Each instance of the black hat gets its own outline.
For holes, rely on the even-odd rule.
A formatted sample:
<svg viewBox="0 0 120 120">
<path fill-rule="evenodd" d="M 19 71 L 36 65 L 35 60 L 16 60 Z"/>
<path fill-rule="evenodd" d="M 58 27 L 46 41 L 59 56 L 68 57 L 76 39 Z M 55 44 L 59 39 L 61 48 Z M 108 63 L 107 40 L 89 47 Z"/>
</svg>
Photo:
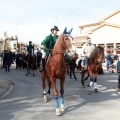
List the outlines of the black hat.
<svg viewBox="0 0 120 120">
<path fill-rule="evenodd" d="M 51 29 L 51 31 L 54 30 L 59 31 L 59 30 L 57 26 L 53 26 Z"/>
<path fill-rule="evenodd" d="M 32 41 L 29 41 L 29 43 L 32 43 Z"/>
</svg>

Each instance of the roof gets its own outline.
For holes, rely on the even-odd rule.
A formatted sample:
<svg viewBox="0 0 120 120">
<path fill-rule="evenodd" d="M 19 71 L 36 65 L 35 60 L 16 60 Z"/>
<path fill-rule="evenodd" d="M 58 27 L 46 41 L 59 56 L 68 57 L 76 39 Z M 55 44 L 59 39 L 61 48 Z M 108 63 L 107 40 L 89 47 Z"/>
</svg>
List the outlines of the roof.
<svg viewBox="0 0 120 120">
<path fill-rule="evenodd" d="M 94 23 L 88 24 L 80 26 L 79 27 L 79 28 L 86 27 L 94 26 L 102 24 L 100 23 L 102 22 L 98 22 Z"/>
<path fill-rule="evenodd" d="M 120 12 L 120 9 L 118 9 L 118 10 L 107 16 L 99 21 L 99 22 L 104 21 L 108 19 L 116 14 Z"/>
<path fill-rule="evenodd" d="M 87 33 L 91 33 L 96 30 L 104 26 L 109 26 L 113 27 L 120 28 L 120 25 L 108 23 L 106 22 L 105 22 L 100 25 L 88 31 L 87 32 Z"/>
<path fill-rule="evenodd" d="M 80 26 L 78 26 L 79 28 L 86 27 L 95 26 L 99 26 L 100 24 L 100 27 L 102 23 L 102 26 L 105 21 L 106 20 L 118 13 L 120 12 L 120 9 L 116 11 L 106 17 L 95 23 L 88 24 Z M 110 24 L 115 27 L 116 26 L 118 25 L 116 25 L 112 24 L 114 25 Z M 106 26 L 107 25 L 111 23 L 106 24 L 105 22 Z"/>
</svg>

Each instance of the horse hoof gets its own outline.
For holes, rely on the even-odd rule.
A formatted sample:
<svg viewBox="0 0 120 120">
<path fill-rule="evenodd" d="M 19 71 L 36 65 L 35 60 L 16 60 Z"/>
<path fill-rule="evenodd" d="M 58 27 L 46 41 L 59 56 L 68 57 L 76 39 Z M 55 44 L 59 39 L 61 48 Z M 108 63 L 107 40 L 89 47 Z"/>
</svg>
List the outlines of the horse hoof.
<svg viewBox="0 0 120 120">
<path fill-rule="evenodd" d="M 44 103 L 45 103 L 49 100 L 46 99 L 44 99 Z"/>
<path fill-rule="evenodd" d="M 62 104 L 60 109 L 63 113 L 65 110 L 65 108 L 63 104 Z"/>
<path fill-rule="evenodd" d="M 50 100 L 50 94 L 47 94 L 47 100 Z"/>
<path fill-rule="evenodd" d="M 58 108 L 56 110 L 56 116 L 61 116 L 61 114 Z"/>
<path fill-rule="evenodd" d="M 83 85 L 82 83 L 82 87 L 85 87 L 84 83 Z"/>
<path fill-rule="evenodd" d="M 28 74 L 25 75 L 28 76 Z"/>
<path fill-rule="evenodd" d="M 44 98 L 44 103 L 48 102 L 48 99 L 45 95 Z"/>
<path fill-rule="evenodd" d="M 99 90 L 95 89 L 95 93 L 98 93 L 98 91 Z"/>
<path fill-rule="evenodd" d="M 88 85 L 87 83 L 87 87 L 90 87 L 89 83 Z"/>
<path fill-rule="evenodd" d="M 35 74 L 32 75 L 35 76 Z"/>
</svg>

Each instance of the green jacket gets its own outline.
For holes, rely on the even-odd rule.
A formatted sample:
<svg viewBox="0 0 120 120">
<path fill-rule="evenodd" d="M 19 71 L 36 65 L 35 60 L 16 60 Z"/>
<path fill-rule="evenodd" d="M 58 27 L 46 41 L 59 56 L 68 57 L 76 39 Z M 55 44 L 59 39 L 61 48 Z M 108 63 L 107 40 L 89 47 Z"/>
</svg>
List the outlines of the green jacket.
<svg viewBox="0 0 120 120">
<path fill-rule="evenodd" d="M 53 37 L 51 33 L 50 35 L 46 36 L 46 38 L 42 41 L 41 45 L 42 45 L 46 46 L 44 47 L 47 48 L 43 51 L 47 54 L 45 55 L 50 55 L 48 54 L 52 51 L 48 50 L 45 50 L 48 49 L 53 49 L 56 42 L 58 38 L 58 35 L 54 36 Z"/>
<path fill-rule="evenodd" d="M 27 51 L 29 54 L 32 53 L 32 48 L 33 50 L 33 54 L 34 52 L 34 46 L 29 45 L 28 47 L 27 45 Z"/>
</svg>

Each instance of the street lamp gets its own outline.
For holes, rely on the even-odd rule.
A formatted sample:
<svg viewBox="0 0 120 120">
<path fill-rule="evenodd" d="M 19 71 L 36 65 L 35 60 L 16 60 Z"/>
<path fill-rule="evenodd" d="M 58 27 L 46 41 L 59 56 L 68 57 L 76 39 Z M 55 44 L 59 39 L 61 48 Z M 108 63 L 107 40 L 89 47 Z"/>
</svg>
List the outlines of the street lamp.
<svg viewBox="0 0 120 120">
<path fill-rule="evenodd" d="M 58 25 L 58 17 L 55 17 L 56 21 L 56 25 Z"/>
</svg>

